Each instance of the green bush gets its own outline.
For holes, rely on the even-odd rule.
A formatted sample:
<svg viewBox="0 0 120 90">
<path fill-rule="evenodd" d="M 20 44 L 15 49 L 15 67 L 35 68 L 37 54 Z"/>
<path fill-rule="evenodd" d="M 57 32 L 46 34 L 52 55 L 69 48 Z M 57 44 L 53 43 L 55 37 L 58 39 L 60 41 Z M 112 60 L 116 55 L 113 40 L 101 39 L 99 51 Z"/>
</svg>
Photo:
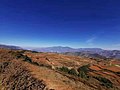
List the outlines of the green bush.
<svg viewBox="0 0 120 90">
<path fill-rule="evenodd" d="M 84 78 L 85 79 L 89 79 L 89 75 L 87 74 L 89 71 L 89 65 L 85 65 L 83 66 L 78 68 L 78 73 L 79 71 L 78 77 Z"/>
<path fill-rule="evenodd" d="M 23 62 L 24 61 L 31 63 L 32 63 L 32 61 L 26 54 L 23 58 L 24 58 Z"/>
<path fill-rule="evenodd" d="M 87 77 L 86 72 L 85 74 L 82 70 L 80 73 L 79 71 L 78 77 L 84 78 L 87 79 Z"/>
<path fill-rule="evenodd" d="M 68 71 L 68 75 L 69 74 L 76 76 L 77 76 L 77 73 L 75 69 L 72 69 Z"/>
<path fill-rule="evenodd" d="M 101 85 L 106 86 L 108 88 L 112 88 L 113 86 L 112 82 L 108 79 L 100 76 L 98 77 L 96 77 L 94 78 L 101 82 Z"/>
<path fill-rule="evenodd" d="M 77 71 L 80 73 L 81 71 L 87 74 L 89 70 L 89 65 L 85 65 L 79 68 L 78 69 Z"/>
<path fill-rule="evenodd" d="M 56 68 L 56 69 L 61 71 L 64 72 L 65 72 L 72 75 L 77 76 L 78 76 L 77 72 L 74 68 L 70 69 L 68 69 L 68 68 L 64 66 L 60 68 Z"/>
<path fill-rule="evenodd" d="M 57 69 L 64 72 L 67 72 L 68 74 L 69 70 L 67 67 L 63 66 L 63 67 Z"/>
</svg>

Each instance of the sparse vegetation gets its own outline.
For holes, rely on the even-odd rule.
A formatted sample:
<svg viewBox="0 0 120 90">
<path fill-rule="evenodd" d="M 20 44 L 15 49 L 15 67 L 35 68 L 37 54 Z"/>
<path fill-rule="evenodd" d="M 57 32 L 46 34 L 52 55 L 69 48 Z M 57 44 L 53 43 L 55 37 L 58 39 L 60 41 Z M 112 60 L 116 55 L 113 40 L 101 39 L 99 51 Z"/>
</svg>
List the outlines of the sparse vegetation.
<svg viewBox="0 0 120 90">
<path fill-rule="evenodd" d="M 30 51 L 33 53 L 39 53 L 36 51 Z"/>
<path fill-rule="evenodd" d="M 115 90 L 119 90 L 119 83 L 116 81 L 120 81 L 118 79 L 120 73 L 119 70 L 116 72 L 115 73 L 113 68 L 113 70 L 102 67 L 97 63 L 95 63 L 99 65 L 92 64 L 90 66 L 88 62 L 86 65 L 86 58 L 84 63 L 84 57 L 81 65 L 85 65 L 80 67 L 75 64 L 77 63 L 69 64 L 68 65 L 67 60 L 71 63 L 73 59 L 75 59 L 74 62 L 76 62 L 75 60 L 79 61 L 79 58 L 74 57 L 71 59 L 72 56 L 63 56 L 62 58 L 62 55 L 47 53 L 32 53 L 31 51 L 23 53 L 21 52 L 19 52 L 23 50 L 1 50 L 0 53 L 0 78 L 1 82 L 0 85 L 0 89 L 3 88 L 1 89 L 9 90 L 8 87 L 12 90 L 13 89 L 17 87 L 19 88 L 23 88 L 20 90 L 23 90 L 28 84 L 26 83 L 31 83 L 30 87 L 28 86 L 29 88 L 33 88 L 30 90 L 40 90 L 35 88 L 41 88 L 45 86 L 43 85 L 47 86 L 40 80 L 44 79 L 43 80 L 47 79 L 51 80 L 50 85 L 54 84 L 55 85 L 60 82 L 60 84 L 63 83 L 64 87 L 66 87 L 66 83 L 70 86 L 74 86 L 78 88 L 76 89 L 77 88 L 73 88 L 73 90 L 84 90 L 80 88 L 82 86 L 78 84 L 81 82 L 85 90 L 92 90 L 94 89 L 87 89 L 87 87 L 94 88 L 95 86 L 95 89 L 94 90 L 99 90 L 97 89 L 101 88 L 101 90 L 111 90 L 115 88 Z M 31 74 L 35 74 L 40 81 L 34 77 L 35 76 Z M 101 67 L 100 71 L 96 68 L 98 67 Z M 46 56 L 48 58 L 49 62 L 46 60 Z M 102 73 L 102 71 L 103 69 L 106 73 Z M 110 75 L 114 75 L 116 78 L 110 76 Z M 55 87 L 55 90 L 59 90 L 58 88 L 56 89 Z M 103 62 L 101 59 L 100 63 Z M 59 67 L 62 65 L 64 67 Z M 106 74 L 107 73 L 108 76 L 105 76 Z M 74 84 L 72 83 L 76 83 L 76 85 Z M 45 60 L 45 62 L 42 61 Z M 75 68 L 72 67 L 76 66 L 75 67 Z M 116 68 L 113 66 L 112 66 L 112 67 Z M 9 84 L 9 85 L 7 84 L 8 82 Z M 36 86 L 39 85 L 39 87 Z M 5 88 L 6 86 L 7 88 L 7 89 Z M 63 62 L 65 61 L 66 63 Z M 53 67 L 54 69 L 51 68 Z M 115 67 L 118 68 L 120 67 Z M 105 75 L 100 75 L 103 74 Z M 55 79 L 55 84 L 54 82 Z M 110 81 L 113 80 L 112 82 Z M 44 89 L 39 89 L 42 90 Z M 56 71 L 55 69 L 56 67 Z M 80 86 L 79 88 L 78 87 L 79 86 Z"/>
<path fill-rule="evenodd" d="M 78 67 L 78 72 L 83 72 L 87 74 L 89 70 L 89 66 L 91 65 L 85 65 L 83 66 L 79 68 Z"/>
<path fill-rule="evenodd" d="M 60 68 L 56 68 L 59 70 L 63 72 L 65 72 L 72 75 L 77 76 L 78 76 L 77 72 L 74 68 L 70 69 L 68 69 L 68 68 L 64 66 Z"/>
<path fill-rule="evenodd" d="M 100 84 L 108 88 L 112 88 L 113 86 L 112 82 L 108 79 L 104 77 L 98 76 L 100 77 L 93 77 L 102 83 Z"/>
<path fill-rule="evenodd" d="M 120 72 L 115 72 L 118 74 L 120 74 Z"/>
<path fill-rule="evenodd" d="M 35 62 L 32 62 L 32 64 L 39 66 L 39 63 Z"/>
<path fill-rule="evenodd" d="M 81 78 L 87 79 L 88 76 L 85 72 L 81 71 L 80 71 L 78 75 L 78 77 L 82 77 Z"/>
<path fill-rule="evenodd" d="M 67 72 L 69 73 L 67 74 L 70 74 L 76 76 L 78 75 L 76 70 L 73 68 Z"/>
<path fill-rule="evenodd" d="M 28 63 L 32 63 L 32 60 L 26 55 L 22 57 L 24 58 L 24 61 L 30 62 Z"/>
<path fill-rule="evenodd" d="M 85 65 L 83 66 L 79 68 L 78 67 L 78 72 L 79 72 L 78 76 L 82 78 L 87 79 L 89 78 L 89 75 L 87 74 L 89 71 L 89 65 Z"/>
<path fill-rule="evenodd" d="M 58 70 L 68 73 L 69 71 L 70 70 L 66 67 L 64 66 L 56 69 L 58 69 Z"/>
</svg>

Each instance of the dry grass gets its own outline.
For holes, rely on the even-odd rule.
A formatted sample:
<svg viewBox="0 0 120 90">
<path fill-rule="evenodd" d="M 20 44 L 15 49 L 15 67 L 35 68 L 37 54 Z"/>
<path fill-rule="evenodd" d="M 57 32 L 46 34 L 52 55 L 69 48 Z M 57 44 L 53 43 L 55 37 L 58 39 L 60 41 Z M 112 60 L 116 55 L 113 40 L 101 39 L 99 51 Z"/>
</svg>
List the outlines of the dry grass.
<svg viewBox="0 0 120 90">
<path fill-rule="evenodd" d="M 14 88 L 17 90 L 51 90 L 49 89 L 58 90 L 110 90 L 114 89 L 116 90 L 120 90 L 120 80 L 120 76 L 115 73 L 120 70 L 120 68 L 115 66 L 105 65 L 104 64 L 108 63 L 109 65 L 109 62 L 105 61 L 107 62 L 102 61 L 99 63 L 93 59 L 86 58 L 73 56 L 69 56 L 60 54 L 52 53 L 33 53 L 29 51 L 26 51 L 24 54 L 22 53 L 23 56 L 18 58 L 19 55 L 21 55 L 20 51 L 14 50 L 0 49 L 0 78 L 2 82 L 0 86 L 0 89 L 4 87 L 3 86 L 7 89 L 5 90 L 14 90 Z M 80 67 L 87 64 L 90 64 L 88 75 L 90 76 L 90 78 L 86 80 L 84 78 L 76 77 L 78 76 L 69 75 L 68 73 L 64 73 L 56 70 L 55 67 L 60 67 L 64 66 L 69 68 L 69 69 L 73 68 L 77 70 Z M 110 80 L 116 88 L 106 88 L 106 87 L 101 85 L 99 81 L 94 78 L 92 78 L 96 76 L 101 76 L 106 78 Z M 31 57 L 32 62 L 25 62 L 24 59 L 24 55 L 27 55 L 30 59 Z M 46 67 L 49 66 L 53 67 L 55 68 Z M 34 63 L 33 65 L 33 62 L 36 62 L 36 64 Z"/>
</svg>

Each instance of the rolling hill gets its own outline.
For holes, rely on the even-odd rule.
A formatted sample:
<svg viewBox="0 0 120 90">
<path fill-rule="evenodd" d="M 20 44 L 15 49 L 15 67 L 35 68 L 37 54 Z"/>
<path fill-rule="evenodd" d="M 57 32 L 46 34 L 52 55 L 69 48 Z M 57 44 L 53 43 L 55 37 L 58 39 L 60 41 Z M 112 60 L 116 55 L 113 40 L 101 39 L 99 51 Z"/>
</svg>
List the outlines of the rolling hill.
<svg viewBox="0 0 120 90">
<path fill-rule="evenodd" d="M 0 49 L 0 89 L 5 90 L 120 90 L 120 61 L 114 59 L 108 60 L 102 60 L 100 59 L 98 60 L 90 58 L 77 56 L 65 55 L 57 53 L 37 52 L 30 51 L 26 50 L 16 50 L 4 49 Z"/>
</svg>

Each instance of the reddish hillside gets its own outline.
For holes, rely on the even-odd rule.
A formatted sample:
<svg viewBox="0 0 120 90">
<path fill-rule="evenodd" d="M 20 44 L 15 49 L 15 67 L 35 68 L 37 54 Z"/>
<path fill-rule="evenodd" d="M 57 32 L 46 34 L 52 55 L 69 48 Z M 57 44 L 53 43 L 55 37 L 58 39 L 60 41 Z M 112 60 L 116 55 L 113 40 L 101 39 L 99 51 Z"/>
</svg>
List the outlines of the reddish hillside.
<svg viewBox="0 0 120 90">
<path fill-rule="evenodd" d="M 68 90 L 120 90 L 120 67 L 116 66 L 118 61 L 108 60 L 110 61 L 105 61 L 99 60 L 99 63 L 97 60 L 93 59 L 86 58 L 73 56 L 69 56 L 55 53 L 37 53 L 29 51 L 15 50 L 0 49 L 0 89 L 11 90 L 15 90 L 13 89 L 20 90 Z"/>
</svg>

